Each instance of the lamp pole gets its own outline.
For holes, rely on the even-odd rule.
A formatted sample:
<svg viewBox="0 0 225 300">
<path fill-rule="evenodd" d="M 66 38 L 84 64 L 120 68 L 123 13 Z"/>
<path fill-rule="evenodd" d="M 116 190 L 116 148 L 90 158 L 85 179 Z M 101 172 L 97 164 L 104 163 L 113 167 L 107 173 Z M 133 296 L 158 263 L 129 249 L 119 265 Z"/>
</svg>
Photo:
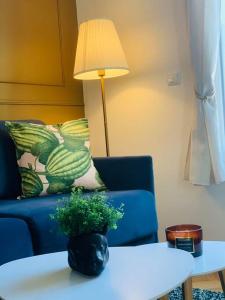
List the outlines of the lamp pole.
<svg viewBox="0 0 225 300">
<path fill-rule="evenodd" d="M 105 81 L 104 77 L 105 75 L 105 71 L 103 70 L 99 70 L 98 73 L 99 79 L 100 77 L 101 91 L 102 104 L 103 110 L 104 128 L 105 138 L 106 150 L 106 154 L 108 158 L 110 156 L 109 143 L 108 130 L 107 113 L 106 109 L 105 94 Z"/>
</svg>

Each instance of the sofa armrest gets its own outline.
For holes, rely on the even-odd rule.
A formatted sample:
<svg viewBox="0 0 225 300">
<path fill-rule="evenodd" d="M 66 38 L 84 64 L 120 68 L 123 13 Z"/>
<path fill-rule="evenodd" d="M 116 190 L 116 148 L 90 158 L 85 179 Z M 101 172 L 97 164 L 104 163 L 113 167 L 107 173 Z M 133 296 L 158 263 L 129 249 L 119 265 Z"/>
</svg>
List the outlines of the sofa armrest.
<svg viewBox="0 0 225 300">
<path fill-rule="evenodd" d="M 14 218 L 0 217 L 0 246 L 1 244 L 0 251 L 0 265 L 16 259 L 32 256 L 33 252 L 32 239 L 27 224 L 22 219 Z"/>
<path fill-rule="evenodd" d="M 153 167 L 152 158 L 149 156 L 131 156 L 129 157 L 104 157 L 94 158 L 94 163 L 103 181 L 109 190 L 113 191 L 122 190 L 142 189 L 150 191 L 154 194 L 154 184 Z"/>
</svg>

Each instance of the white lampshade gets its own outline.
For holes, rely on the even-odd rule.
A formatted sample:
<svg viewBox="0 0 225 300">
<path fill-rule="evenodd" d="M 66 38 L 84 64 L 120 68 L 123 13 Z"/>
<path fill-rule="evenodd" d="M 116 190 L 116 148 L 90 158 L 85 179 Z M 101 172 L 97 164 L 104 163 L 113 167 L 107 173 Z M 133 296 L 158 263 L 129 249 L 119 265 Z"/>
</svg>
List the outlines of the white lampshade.
<svg viewBox="0 0 225 300">
<path fill-rule="evenodd" d="M 130 72 L 129 71 L 125 56 L 116 30 L 112 21 L 107 19 L 94 19 L 83 23 L 82 22 L 79 28 L 79 32 L 75 62 L 74 73 L 74 78 L 78 79 L 85 80 L 99 79 L 99 72 L 104 74 L 104 78 L 107 78 L 125 75 Z"/>
</svg>

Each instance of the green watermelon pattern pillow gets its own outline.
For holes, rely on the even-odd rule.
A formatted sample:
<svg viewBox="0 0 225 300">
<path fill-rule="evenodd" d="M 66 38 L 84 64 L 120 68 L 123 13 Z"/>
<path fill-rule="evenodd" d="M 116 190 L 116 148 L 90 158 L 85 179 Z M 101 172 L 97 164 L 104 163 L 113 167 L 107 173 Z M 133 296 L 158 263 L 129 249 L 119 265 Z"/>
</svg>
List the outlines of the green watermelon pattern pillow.
<svg viewBox="0 0 225 300">
<path fill-rule="evenodd" d="M 28 123 L 14 122 L 4 122 L 16 146 L 17 161 L 22 181 L 22 193 L 21 197 L 29 197 L 40 196 L 50 194 L 63 193 L 70 192 L 73 187 L 78 186 L 89 190 L 104 189 L 105 187 L 93 163 L 89 149 L 89 131 L 87 119 L 79 119 L 66 122 L 62 124 L 54 125 L 40 125 Z"/>
</svg>

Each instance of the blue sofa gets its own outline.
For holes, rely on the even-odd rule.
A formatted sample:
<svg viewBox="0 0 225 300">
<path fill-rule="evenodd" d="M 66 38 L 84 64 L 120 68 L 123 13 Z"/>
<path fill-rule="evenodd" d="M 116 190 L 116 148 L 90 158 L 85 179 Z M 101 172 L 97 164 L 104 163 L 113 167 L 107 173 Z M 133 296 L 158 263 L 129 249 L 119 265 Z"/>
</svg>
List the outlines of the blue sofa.
<svg viewBox="0 0 225 300">
<path fill-rule="evenodd" d="M 50 220 L 49 215 L 55 210 L 58 198 L 67 197 L 70 195 L 55 195 L 18 200 L 17 197 L 20 193 L 20 177 L 16 163 L 15 148 L 13 143 L 4 126 L 4 122 L 0 122 L 0 265 L 12 260 L 35 255 L 65 250 L 67 243 L 67 237 L 60 232 L 57 223 Z M 109 190 L 107 193 L 110 200 L 114 206 L 118 207 L 122 201 L 125 205 L 124 209 L 125 211 L 124 217 L 120 222 L 118 229 L 108 233 L 109 246 L 137 245 L 140 244 L 158 242 L 157 231 L 158 227 L 157 222 L 157 217 L 155 205 L 154 186 L 152 160 L 150 156 L 141 156 L 139 157 L 124 157 L 94 158 L 94 163 L 102 178 Z"/>
</svg>

